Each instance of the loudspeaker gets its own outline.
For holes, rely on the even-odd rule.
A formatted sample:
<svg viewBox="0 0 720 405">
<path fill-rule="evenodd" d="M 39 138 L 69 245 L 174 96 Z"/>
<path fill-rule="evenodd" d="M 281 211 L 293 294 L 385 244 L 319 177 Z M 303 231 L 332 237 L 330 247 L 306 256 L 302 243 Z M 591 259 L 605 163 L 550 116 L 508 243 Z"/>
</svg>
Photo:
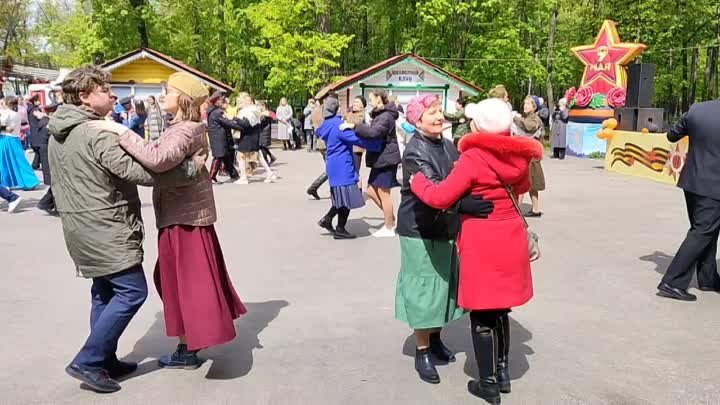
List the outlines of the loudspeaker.
<svg viewBox="0 0 720 405">
<path fill-rule="evenodd" d="M 617 130 L 626 131 L 635 131 L 636 129 L 638 118 L 638 108 L 629 108 L 625 107 L 615 109 L 615 118 L 618 122 Z"/>
<path fill-rule="evenodd" d="M 636 130 L 640 132 L 643 128 L 647 128 L 651 132 L 662 132 L 665 125 L 664 118 L 664 109 L 660 108 L 638 108 L 638 114 Z"/>
<path fill-rule="evenodd" d="M 647 108 L 651 107 L 654 94 L 654 84 L 655 64 L 631 64 L 628 68 L 627 93 L 626 107 L 634 107 Z"/>
</svg>

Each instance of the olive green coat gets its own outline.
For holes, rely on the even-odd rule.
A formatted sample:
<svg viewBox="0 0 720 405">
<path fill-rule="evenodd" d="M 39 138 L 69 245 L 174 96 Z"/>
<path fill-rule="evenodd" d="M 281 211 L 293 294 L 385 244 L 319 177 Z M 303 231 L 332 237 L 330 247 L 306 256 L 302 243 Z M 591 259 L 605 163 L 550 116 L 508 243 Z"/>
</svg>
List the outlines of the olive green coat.
<svg viewBox="0 0 720 405">
<path fill-rule="evenodd" d="M 49 130 L 52 136 L 49 145 L 49 159 L 53 182 L 52 188 L 62 225 L 66 246 L 79 274 L 87 278 L 100 277 L 123 271 L 142 263 L 144 231 L 137 185 L 152 186 L 157 182 L 182 184 L 197 176 L 199 171 L 191 160 L 187 160 L 176 169 L 161 175 L 156 175 L 148 171 L 123 150 L 115 133 L 91 128 L 87 125 L 90 121 L 103 119 L 91 110 L 72 105 L 62 105 L 50 119 Z"/>
</svg>

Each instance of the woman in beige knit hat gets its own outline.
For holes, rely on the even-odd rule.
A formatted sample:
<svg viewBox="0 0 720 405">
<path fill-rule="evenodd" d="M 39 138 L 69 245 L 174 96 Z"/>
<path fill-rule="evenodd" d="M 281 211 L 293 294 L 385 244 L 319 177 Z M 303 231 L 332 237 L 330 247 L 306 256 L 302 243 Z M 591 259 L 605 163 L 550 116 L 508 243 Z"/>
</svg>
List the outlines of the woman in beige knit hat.
<svg viewBox="0 0 720 405">
<path fill-rule="evenodd" d="M 163 301 L 167 336 L 179 337 L 179 344 L 175 352 L 159 359 L 159 366 L 167 368 L 195 369 L 201 366 L 201 360 L 196 356 L 199 350 L 228 342 L 236 336 L 233 320 L 246 312 L 232 285 L 214 227 L 216 212 L 212 185 L 208 171 L 204 167 L 202 173 L 192 183 L 177 187 L 154 187 L 153 194 L 157 226 L 159 230 L 158 259 L 154 275 L 155 283 Z M 120 136 L 120 145 L 149 170 L 159 173 L 172 169 L 200 149 L 207 153 L 208 143 L 205 136 L 205 127 L 201 120 L 200 106 L 208 96 L 208 89 L 190 74 L 177 73 L 170 76 L 168 83 L 168 92 L 161 104 L 162 110 L 173 115 L 174 119 L 158 141 L 148 142 L 126 129 Z"/>
</svg>

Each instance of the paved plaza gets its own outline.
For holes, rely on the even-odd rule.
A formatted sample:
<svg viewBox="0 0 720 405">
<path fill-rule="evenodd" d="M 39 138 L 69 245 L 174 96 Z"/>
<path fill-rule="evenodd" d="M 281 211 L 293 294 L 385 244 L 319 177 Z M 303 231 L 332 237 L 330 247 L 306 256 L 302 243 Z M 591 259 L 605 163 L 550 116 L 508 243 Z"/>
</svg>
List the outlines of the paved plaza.
<svg viewBox="0 0 720 405">
<path fill-rule="evenodd" d="M 382 221 L 380 211 L 372 204 L 351 213 L 348 230 L 362 237 L 352 241 L 334 241 L 315 224 L 329 207 L 329 200 L 313 201 L 303 191 L 323 167 L 319 154 L 277 151 L 279 184 L 222 185 L 214 187 L 219 217 L 217 228 L 233 282 L 250 313 L 235 322 L 238 336 L 233 342 L 200 353 L 209 360 L 197 371 L 158 369 L 155 359 L 174 350 L 175 340 L 165 336 L 161 302 L 154 290 L 120 341 L 118 356 L 141 363 L 138 372 L 121 382 L 121 392 L 103 396 L 79 389 L 79 383 L 63 373 L 88 333 L 90 281 L 77 278 L 64 244 L 59 219 L 46 216 L 33 207 L 44 191 L 22 192 L 25 201 L 17 214 L 7 215 L 5 202 L 0 203 L 0 251 L 2 275 L 0 286 L 0 405 L 54 404 L 85 405 L 193 404 L 288 405 L 484 404 L 466 392 L 466 382 L 475 375 L 467 317 L 449 326 L 443 334 L 448 345 L 459 353 L 457 363 L 440 367 L 441 385 L 421 383 L 413 369 L 413 341 L 409 328 L 394 319 L 394 292 L 399 263 L 399 240 L 368 237 Z M 657 298 L 654 290 L 688 228 L 682 191 L 671 186 L 603 171 L 601 161 L 572 159 L 564 161 L 545 160 L 548 191 L 541 194 L 545 216 L 530 223 L 540 233 L 543 258 L 533 266 L 536 298 L 511 314 L 511 372 L 514 392 L 503 397 L 503 404 L 522 405 L 720 405 L 720 294 L 702 293 L 694 304 Z M 146 273 L 150 276 L 156 257 L 156 238 L 150 188 L 141 190 L 146 224 Z M 320 194 L 328 197 L 327 185 Z"/>
</svg>

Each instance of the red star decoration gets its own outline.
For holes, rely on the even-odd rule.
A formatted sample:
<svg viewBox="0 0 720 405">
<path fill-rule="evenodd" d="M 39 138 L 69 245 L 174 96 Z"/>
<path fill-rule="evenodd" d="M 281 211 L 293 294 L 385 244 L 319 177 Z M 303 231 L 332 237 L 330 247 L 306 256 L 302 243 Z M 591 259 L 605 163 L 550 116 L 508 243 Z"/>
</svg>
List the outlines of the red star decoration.
<svg viewBox="0 0 720 405">
<path fill-rule="evenodd" d="M 576 56 L 585 64 L 585 68 L 581 86 L 591 86 L 595 93 L 606 94 L 615 87 L 626 88 L 626 77 L 625 66 L 637 56 L 646 49 L 646 45 L 639 43 L 621 43 L 614 21 L 606 20 L 596 38 L 594 44 L 572 48 Z"/>
</svg>

